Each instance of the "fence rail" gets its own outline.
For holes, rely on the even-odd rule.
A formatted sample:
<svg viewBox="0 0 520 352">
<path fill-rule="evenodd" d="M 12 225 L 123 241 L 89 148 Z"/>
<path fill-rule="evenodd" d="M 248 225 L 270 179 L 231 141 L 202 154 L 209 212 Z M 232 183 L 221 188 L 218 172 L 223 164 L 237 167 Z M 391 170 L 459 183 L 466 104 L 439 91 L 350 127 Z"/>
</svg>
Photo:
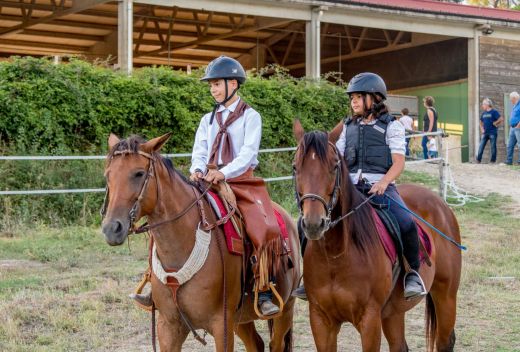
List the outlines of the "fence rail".
<svg viewBox="0 0 520 352">
<path fill-rule="evenodd" d="M 84 189 L 62 189 L 40 190 L 12 190 L 0 191 L 0 196 L 11 195 L 36 195 L 59 194 L 84 193 L 97 193 L 104 192 L 105 188 L 86 188 Z M 102 160 L 106 158 L 106 155 L 98 155 L 94 156 L 0 156 L 0 160 L 8 161 L 31 160 L 39 161 L 48 160 Z M 439 154 L 441 157 L 431 159 L 407 161 L 406 164 L 433 163 L 440 163 L 441 195 L 445 188 L 443 184 L 444 176 L 444 159 L 442 156 L 442 143 L 439 143 Z M 417 138 L 425 136 L 436 136 L 441 140 L 444 135 L 443 131 L 436 132 L 413 134 L 406 135 L 407 138 Z M 259 153 L 270 153 L 295 151 L 297 147 L 286 147 L 284 148 L 275 148 L 261 149 Z M 293 176 L 282 176 L 280 177 L 272 177 L 263 179 L 266 182 L 274 182 L 291 180 Z M 164 157 L 173 158 L 191 157 L 191 153 L 174 153 L 172 154 L 162 154 Z"/>
</svg>

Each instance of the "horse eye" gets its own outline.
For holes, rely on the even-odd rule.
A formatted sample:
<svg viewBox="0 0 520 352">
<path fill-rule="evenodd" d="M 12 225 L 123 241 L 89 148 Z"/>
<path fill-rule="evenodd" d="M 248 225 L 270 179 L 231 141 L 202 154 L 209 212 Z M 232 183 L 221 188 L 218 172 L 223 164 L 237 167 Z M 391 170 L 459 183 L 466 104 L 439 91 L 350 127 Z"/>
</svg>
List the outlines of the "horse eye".
<svg viewBox="0 0 520 352">
<path fill-rule="evenodd" d="M 144 176 L 145 174 L 145 172 L 143 171 L 139 171 L 135 173 L 134 177 L 136 178 L 140 178 Z"/>
</svg>

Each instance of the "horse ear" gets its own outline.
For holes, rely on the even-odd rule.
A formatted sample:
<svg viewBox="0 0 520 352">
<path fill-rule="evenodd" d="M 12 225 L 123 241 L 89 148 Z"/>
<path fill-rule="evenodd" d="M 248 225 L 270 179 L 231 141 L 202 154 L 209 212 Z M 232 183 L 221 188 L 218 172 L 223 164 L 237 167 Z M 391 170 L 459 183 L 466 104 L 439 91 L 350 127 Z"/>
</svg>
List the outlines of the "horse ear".
<svg viewBox="0 0 520 352">
<path fill-rule="evenodd" d="M 172 133 L 173 132 L 169 132 L 169 133 L 163 135 L 159 137 L 157 137 L 141 145 L 141 149 L 146 152 L 151 153 L 159 151 L 169 139 L 171 137 Z"/>
<path fill-rule="evenodd" d="M 303 128 L 299 119 L 295 119 L 293 122 L 293 134 L 297 142 L 299 143 L 303 137 L 305 133 L 304 129 Z"/>
<path fill-rule="evenodd" d="M 116 134 L 111 133 L 109 137 L 108 142 L 109 150 L 113 149 L 113 148 L 116 144 L 120 142 L 120 138 L 115 135 Z"/>
<path fill-rule="evenodd" d="M 343 130 L 343 125 L 344 125 L 343 121 L 340 121 L 334 128 L 331 132 L 328 133 L 328 137 L 329 141 L 335 144 L 339 138 Z"/>
</svg>

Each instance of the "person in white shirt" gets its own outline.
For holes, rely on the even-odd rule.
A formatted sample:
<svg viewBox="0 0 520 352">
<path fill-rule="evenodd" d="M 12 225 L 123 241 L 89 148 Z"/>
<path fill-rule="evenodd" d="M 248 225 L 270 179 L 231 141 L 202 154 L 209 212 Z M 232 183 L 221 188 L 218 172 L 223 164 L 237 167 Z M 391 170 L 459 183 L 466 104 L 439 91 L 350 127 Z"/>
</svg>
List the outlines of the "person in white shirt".
<svg viewBox="0 0 520 352">
<path fill-rule="evenodd" d="M 195 182 L 205 181 L 216 185 L 222 181 L 226 181 L 232 189 L 245 224 L 245 230 L 254 247 L 252 268 L 256 282 L 255 289 L 258 294 L 258 304 L 261 314 L 265 316 L 273 315 L 279 313 L 279 307 L 272 302 L 272 293 L 268 285 L 276 276 L 275 267 L 279 267 L 275 261 L 279 260 L 282 246 L 279 226 L 263 179 L 254 177 L 252 172 L 258 164 L 257 158 L 261 139 L 262 125 L 260 114 L 239 97 L 237 92 L 246 79 L 246 74 L 241 64 L 233 58 L 221 56 L 209 63 L 201 81 L 208 82 L 210 92 L 215 101 L 214 111 L 203 116 L 196 132 L 192 155 L 192 164 L 190 168 L 190 181 Z M 141 306 L 147 307 L 152 305 L 151 294 L 130 296 Z M 261 278 L 263 284 L 259 283 Z"/>
<path fill-rule="evenodd" d="M 409 110 L 407 108 L 403 108 L 401 111 L 401 116 L 398 121 L 405 127 L 405 133 L 409 133 L 414 130 L 414 122 L 413 118 L 408 115 L 409 114 Z M 410 156 L 409 146 L 410 138 L 406 138 L 406 156 Z"/>
<path fill-rule="evenodd" d="M 264 181 L 253 176 L 253 171 L 258 164 L 258 156 L 262 130 L 261 115 L 238 96 L 237 92 L 246 79 L 245 71 L 238 61 L 230 57 L 220 56 L 209 64 L 201 81 L 208 82 L 210 92 L 216 103 L 212 112 L 203 116 L 196 133 L 192 156 L 191 174 L 190 179 L 194 182 L 201 180 L 215 184 L 225 180 L 234 192 L 238 207 L 244 219 L 246 233 L 251 240 L 255 249 L 253 254 L 254 260 L 253 270 L 256 281 L 256 289 L 259 293 L 258 300 L 261 314 L 265 316 L 273 315 L 279 313 L 279 307 L 272 302 L 272 293 L 268 285 L 276 275 L 274 261 L 279 260 L 281 249 L 280 231 Z M 272 262 L 267 258 L 273 258 Z"/>
</svg>

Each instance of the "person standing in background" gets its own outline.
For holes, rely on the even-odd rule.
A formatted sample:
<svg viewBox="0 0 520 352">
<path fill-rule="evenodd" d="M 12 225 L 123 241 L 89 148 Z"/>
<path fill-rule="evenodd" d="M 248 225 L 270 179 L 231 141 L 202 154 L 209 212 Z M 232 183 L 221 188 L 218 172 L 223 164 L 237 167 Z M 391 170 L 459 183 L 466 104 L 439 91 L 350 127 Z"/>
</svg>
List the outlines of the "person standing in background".
<svg viewBox="0 0 520 352">
<path fill-rule="evenodd" d="M 437 131 L 438 114 L 436 110 L 433 105 L 435 101 L 433 97 L 429 96 L 425 96 L 423 100 L 424 106 L 427 110 L 423 118 L 424 123 L 423 124 L 423 131 L 428 133 Z M 423 152 L 424 159 L 428 159 L 428 136 L 423 136 L 422 140 L 422 144 Z"/>
<path fill-rule="evenodd" d="M 405 128 L 405 130 L 407 134 L 414 130 L 413 118 L 412 118 L 407 114 L 409 114 L 409 110 L 407 108 L 403 108 L 401 111 L 401 116 L 398 120 Z M 406 138 L 406 156 L 410 155 L 409 145 L 410 141 L 410 138 Z"/>
<path fill-rule="evenodd" d="M 510 117 L 510 128 L 509 139 L 507 149 L 507 158 L 505 164 L 512 165 L 514 151 L 515 145 L 520 144 L 520 106 L 519 102 L 520 100 L 520 96 L 518 92 L 514 91 L 515 92 L 510 93 L 510 100 L 513 106 Z M 520 164 L 520 152 L 519 157 L 518 163 Z"/>
<path fill-rule="evenodd" d="M 491 157 L 490 162 L 495 164 L 496 160 L 497 151 L 496 144 L 498 128 L 497 127 L 503 122 L 503 118 L 498 111 L 492 108 L 492 102 L 489 98 L 485 98 L 482 102 L 482 109 L 484 110 L 480 118 L 480 128 L 482 136 L 476 160 L 477 164 L 481 162 L 483 153 L 486 145 L 488 141 L 490 141 L 491 147 Z"/>
</svg>

